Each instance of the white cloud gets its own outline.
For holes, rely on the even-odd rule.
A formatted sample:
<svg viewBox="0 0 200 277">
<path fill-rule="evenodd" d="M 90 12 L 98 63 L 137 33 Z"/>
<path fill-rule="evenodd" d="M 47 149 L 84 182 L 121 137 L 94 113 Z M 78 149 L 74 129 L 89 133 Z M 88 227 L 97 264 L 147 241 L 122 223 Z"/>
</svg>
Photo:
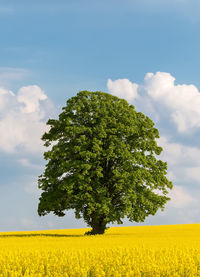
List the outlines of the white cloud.
<svg viewBox="0 0 200 277">
<path fill-rule="evenodd" d="M 171 142 L 167 137 L 163 136 L 161 136 L 158 140 L 157 138 L 158 145 L 162 147 L 163 151 L 159 157 L 160 157 L 165 160 L 171 165 L 178 165 L 180 166 L 184 164 L 186 165 L 189 164 L 200 165 L 200 149 L 196 147 L 188 146 L 178 143 Z"/>
<path fill-rule="evenodd" d="M 119 79 L 112 82 L 109 78 L 107 85 L 110 92 L 114 95 L 123 97 L 129 101 L 133 101 L 136 106 L 143 107 L 147 107 L 147 110 L 151 109 L 151 112 L 155 113 L 156 118 L 164 117 L 168 119 L 168 123 L 173 122 L 177 127 L 178 132 L 182 133 L 186 132 L 200 128 L 200 93 L 198 89 L 193 85 L 188 85 L 184 84 L 180 85 L 174 85 L 175 78 L 171 74 L 164 72 L 158 72 L 154 74 L 152 73 L 147 73 L 144 79 L 144 84 L 139 85 L 139 84 L 132 83 L 126 79 L 122 83 L 122 79 Z"/>
<path fill-rule="evenodd" d="M 1 132 L 0 141 L 0 151 L 11 153 L 15 153 L 20 150 L 20 152 L 23 150 L 34 154 L 41 153 L 43 149 L 43 141 L 40 140 L 44 132 L 50 128 L 46 125 L 46 117 L 51 117 L 50 116 L 55 114 L 56 109 L 52 102 L 48 98 L 46 94 L 37 86 L 29 86 L 27 87 L 23 87 L 18 91 L 17 95 L 10 91 L 4 89 L 0 89 L 0 134 Z"/>
<path fill-rule="evenodd" d="M 107 86 L 110 92 L 120 98 L 124 98 L 128 100 L 129 101 L 131 101 L 138 97 L 137 91 L 138 85 L 134 83 L 132 83 L 127 79 L 119 79 L 115 81 L 113 81 L 110 79 L 108 79 L 107 84 Z"/>
<path fill-rule="evenodd" d="M 196 147 L 189 146 L 183 145 L 185 144 L 171 142 L 171 140 L 166 137 L 162 136 L 157 140 L 159 147 L 160 145 L 163 149 L 163 153 L 162 151 L 161 155 L 157 157 L 162 160 L 167 162 L 168 166 L 169 172 L 168 178 L 173 181 L 184 182 L 188 182 L 191 184 L 192 181 L 199 182 L 200 184 L 200 149 Z M 171 173 L 172 169 L 173 171 L 171 176 Z"/>
<path fill-rule="evenodd" d="M 31 168 L 36 169 L 41 169 L 41 166 L 34 164 L 31 163 L 28 159 L 25 158 L 17 160 L 22 166 Z"/>
<path fill-rule="evenodd" d="M 39 197 L 41 193 L 41 190 L 38 188 L 37 181 L 28 181 L 27 179 L 26 185 L 24 187 L 24 191 L 29 194 L 31 195 L 35 195 Z"/>
<path fill-rule="evenodd" d="M 151 98 L 151 99 L 159 104 L 160 103 L 167 108 L 173 121 L 174 121 L 178 128 L 178 132 L 185 132 L 192 128 L 200 128 L 200 94 L 197 88 L 193 85 L 174 85 L 175 78 L 171 74 L 163 72 L 158 72 L 155 74 L 151 73 L 147 73 L 144 79 L 144 88 L 146 92 Z"/>
<path fill-rule="evenodd" d="M 180 186 L 174 185 L 173 189 L 170 191 L 168 195 L 171 199 L 168 203 L 169 206 L 176 208 L 181 208 L 185 207 L 189 205 L 196 200 L 187 192 L 187 190 Z"/>
<path fill-rule="evenodd" d="M 13 92 L 2 88 L 0 88 L 0 113 L 2 113 L 4 109 L 8 108 L 5 106 L 10 105 L 11 105 L 12 99 L 13 101 L 13 96 L 14 96 Z"/>
<path fill-rule="evenodd" d="M 20 107 L 21 112 L 23 113 L 27 113 L 38 112 L 39 110 L 39 101 L 41 101 L 47 99 L 47 97 L 44 92 L 44 91 L 41 90 L 41 88 L 35 85 L 33 86 L 29 86 L 20 88 L 18 92 L 17 99 L 19 103 L 24 103 L 25 105 L 25 107 Z"/>
<path fill-rule="evenodd" d="M 200 185 L 200 166 L 195 166 L 197 167 L 190 167 L 186 168 L 186 173 L 187 177 L 191 179 L 191 180 L 199 183 Z"/>
<path fill-rule="evenodd" d="M 176 175 L 175 177 L 173 170 L 172 172 L 171 170 L 167 172 L 167 176 L 168 180 L 172 181 L 172 182 L 176 181 Z"/>
</svg>

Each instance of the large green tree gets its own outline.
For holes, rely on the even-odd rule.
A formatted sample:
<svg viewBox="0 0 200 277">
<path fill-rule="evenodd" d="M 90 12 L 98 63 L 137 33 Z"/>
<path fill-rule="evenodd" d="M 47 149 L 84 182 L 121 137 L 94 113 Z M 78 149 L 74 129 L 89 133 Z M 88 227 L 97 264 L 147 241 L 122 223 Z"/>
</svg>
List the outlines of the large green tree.
<svg viewBox="0 0 200 277">
<path fill-rule="evenodd" d="M 38 204 L 38 214 L 42 216 L 52 212 L 58 216 L 64 216 L 66 210 L 74 209 L 76 218 L 83 218 L 87 225 L 93 228 L 90 234 L 103 234 L 109 222 L 123 224 L 122 219 L 126 216 L 130 221 L 143 222 L 148 215 L 154 215 L 158 209 L 164 210 L 164 206 L 169 199 L 166 195 L 172 187 L 172 182 L 166 178 L 167 170 L 167 163 L 157 159 L 154 154 L 160 155 L 162 148 L 157 145 L 156 138 L 159 138 L 159 133 L 151 119 L 140 112 L 136 112 L 133 105 L 129 105 L 127 101 L 103 92 L 95 92 L 81 91 L 74 97 L 67 100 L 66 106 L 62 108 L 63 112 L 59 116 L 58 120 L 50 119 L 46 122 L 50 127 L 49 133 L 45 132 L 42 138 L 46 147 L 52 146 L 51 150 L 44 153 L 44 159 L 49 160 L 45 167 L 45 171 L 38 179 L 39 188 L 43 190 Z"/>
</svg>

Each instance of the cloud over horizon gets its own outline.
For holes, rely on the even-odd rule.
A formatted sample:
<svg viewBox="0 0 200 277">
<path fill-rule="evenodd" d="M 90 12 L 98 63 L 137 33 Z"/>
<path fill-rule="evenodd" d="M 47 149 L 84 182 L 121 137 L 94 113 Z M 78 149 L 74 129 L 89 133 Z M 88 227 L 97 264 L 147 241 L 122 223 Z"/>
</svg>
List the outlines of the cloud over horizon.
<svg viewBox="0 0 200 277">
<path fill-rule="evenodd" d="M 34 85 L 34 86 L 21 87 L 18 91 L 16 96 L 12 91 L 0 88 L 0 134 L 1 132 L 0 141 L 0 151 L 11 153 L 15 153 L 19 151 L 25 151 L 36 154 L 41 152 L 43 148 L 43 143 L 40 138 L 47 129 L 46 120 L 50 115 L 54 115 L 56 109 L 54 105 L 44 92 L 39 86 Z"/>
</svg>

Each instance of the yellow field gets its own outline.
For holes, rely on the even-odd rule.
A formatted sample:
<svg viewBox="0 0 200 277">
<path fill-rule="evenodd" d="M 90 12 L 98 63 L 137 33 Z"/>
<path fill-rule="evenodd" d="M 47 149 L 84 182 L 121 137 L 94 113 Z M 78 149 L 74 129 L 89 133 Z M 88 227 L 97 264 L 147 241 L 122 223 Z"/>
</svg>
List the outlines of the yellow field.
<svg viewBox="0 0 200 277">
<path fill-rule="evenodd" d="M 161 276 L 181 276 L 190 277 L 200 276 L 200 224 L 189 224 L 185 225 L 148 226 L 142 227 L 113 227 L 107 230 L 105 235 L 87 236 L 82 235 L 89 229 L 76 229 L 26 232 L 14 232 L 0 233 L 0 276 L 12 277 L 17 276 L 105 276 L 150 276 L 154 277 Z"/>
</svg>

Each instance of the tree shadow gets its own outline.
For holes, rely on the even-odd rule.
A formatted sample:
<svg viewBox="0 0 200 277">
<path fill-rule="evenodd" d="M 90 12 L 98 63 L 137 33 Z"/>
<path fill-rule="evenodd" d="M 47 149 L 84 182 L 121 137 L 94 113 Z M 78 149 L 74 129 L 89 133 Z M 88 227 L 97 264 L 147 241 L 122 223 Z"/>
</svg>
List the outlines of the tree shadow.
<svg viewBox="0 0 200 277">
<path fill-rule="evenodd" d="M 49 237 L 82 237 L 86 236 L 84 234 L 82 235 L 72 235 L 68 234 L 70 235 L 66 234 L 45 234 L 41 233 L 35 234 L 36 233 L 31 233 L 29 234 L 0 234 L 0 238 L 3 237 L 42 237 L 42 236 L 46 237 L 44 236 Z"/>
</svg>

